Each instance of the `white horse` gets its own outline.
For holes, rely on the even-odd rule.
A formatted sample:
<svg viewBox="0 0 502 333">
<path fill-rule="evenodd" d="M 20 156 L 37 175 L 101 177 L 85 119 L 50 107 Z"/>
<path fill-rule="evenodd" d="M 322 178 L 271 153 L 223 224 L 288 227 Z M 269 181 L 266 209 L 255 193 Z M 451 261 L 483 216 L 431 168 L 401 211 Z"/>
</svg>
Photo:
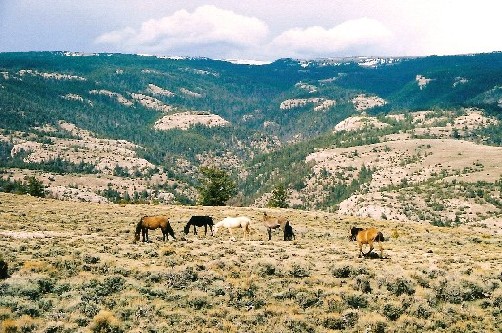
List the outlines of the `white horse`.
<svg viewBox="0 0 502 333">
<path fill-rule="evenodd" d="M 221 227 L 227 228 L 231 236 L 231 239 L 234 240 L 232 229 L 237 228 L 243 228 L 243 239 L 245 240 L 247 234 L 249 237 L 250 230 L 251 218 L 244 216 L 238 217 L 227 217 L 222 220 L 214 225 L 213 232 L 214 237 Z"/>
</svg>

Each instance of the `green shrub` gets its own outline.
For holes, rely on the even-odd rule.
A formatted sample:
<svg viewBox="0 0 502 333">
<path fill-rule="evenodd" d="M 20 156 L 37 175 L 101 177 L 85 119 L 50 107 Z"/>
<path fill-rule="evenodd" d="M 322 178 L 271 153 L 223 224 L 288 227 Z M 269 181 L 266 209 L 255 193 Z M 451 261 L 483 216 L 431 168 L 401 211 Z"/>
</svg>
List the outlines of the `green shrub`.
<svg viewBox="0 0 502 333">
<path fill-rule="evenodd" d="M 298 278 L 301 278 L 310 276 L 310 269 L 309 267 L 305 265 L 301 265 L 296 263 L 294 263 L 291 268 L 289 272 L 291 276 Z"/>
<path fill-rule="evenodd" d="M 316 332 L 316 328 L 305 320 L 306 319 L 295 317 L 289 317 L 284 320 L 283 324 L 286 329 L 287 330 L 280 330 L 280 329 L 277 331 L 285 331 L 293 333 L 312 333 Z"/>
<path fill-rule="evenodd" d="M 263 277 L 274 275 L 276 274 L 276 272 L 277 268 L 275 264 L 271 262 L 260 262 L 256 265 L 255 270 L 255 272 L 258 276 Z"/>
<path fill-rule="evenodd" d="M 371 293 L 372 290 L 369 279 L 368 277 L 364 275 L 361 275 L 356 278 L 356 289 L 364 293 Z"/>
<path fill-rule="evenodd" d="M 397 320 L 404 312 L 404 310 L 401 305 L 402 304 L 396 303 L 385 303 L 383 306 L 382 310 L 382 314 L 390 320 L 393 321 Z"/>
<path fill-rule="evenodd" d="M 433 310 L 426 304 L 424 304 L 420 303 L 413 308 L 411 312 L 415 317 L 423 319 L 427 319 L 433 314 Z"/>
<path fill-rule="evenodd" d="M 368 306 L 368 300 L 366 296 L 362 294 L 353 294 L 344 296 L 345 301 L 349 307 L 354 309 L 365 308 Z"/>
<path fill-rule="evenodd" d="M 415 289 L 411 281 L 408 280 L 404 278 L 398 278 L 395 280 L 387 282 L 387 290 L 393 293 L 394 295 L 399 296 L 404 294 L 408 295 L 412 295 L 415 293 Z"/>
<path fill-rule="evenodd" d="M 348 265 L 335 265 L 329 268 L 333 276 L 339 278 L 348 278 L 353 276 L 364 275 L 370 275 L 370 273 L 365 267 L 361 267 L 355 268 Z"/>
<path fill-rule="evenodd" d="M 317 305 L 320 304 L 320 298 L 318 294 L 310 292 L 298 292 L 295 297 L 297 303 L 301 308 L 306 309 Z"/>
</svg>

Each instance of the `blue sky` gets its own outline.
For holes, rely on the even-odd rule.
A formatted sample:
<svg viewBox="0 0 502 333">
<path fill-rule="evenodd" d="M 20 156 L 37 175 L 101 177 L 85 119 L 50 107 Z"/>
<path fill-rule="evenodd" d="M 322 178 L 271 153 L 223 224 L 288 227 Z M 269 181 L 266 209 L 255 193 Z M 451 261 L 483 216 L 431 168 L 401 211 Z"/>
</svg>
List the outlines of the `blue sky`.
<svg viewBox="0 0 502 333">
<path fill-rule="evenodd" d="M 502 29 L 502 20 L 498 17 L 502 11 L 502 3 L 497 0 L 372 0 L 313 0 L 297 1 L 269 0 L 237 1 L 221 0 L 217 1 L 139 0 L 88 0 L 84 1 L 64 0 L 0 0 L 0 52 L 23 51 L 59 50 L 81 52 L 113 52 L 150 54 L 170 56 L 203 56 L 218 59 L 251 59 L 268 61 L 283 57 L 309 58 L 349 56 L 410 56 L 456 54 L 502 51 L 502 39 L 498 34 Z"/>
</svg>

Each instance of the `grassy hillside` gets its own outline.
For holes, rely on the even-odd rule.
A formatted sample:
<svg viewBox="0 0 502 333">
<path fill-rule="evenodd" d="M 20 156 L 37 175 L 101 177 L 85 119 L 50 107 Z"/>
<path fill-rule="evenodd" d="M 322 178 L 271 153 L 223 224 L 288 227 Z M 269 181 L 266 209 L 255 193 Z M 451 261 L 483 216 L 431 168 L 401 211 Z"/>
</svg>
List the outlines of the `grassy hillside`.
<svg viewBox="0 0 502 333">
<path fill-rule="evenodd" d="M 268 210 L 253 208 L 219 208 L 182 206 L 73 203 L 0 193 L 0 256 L 8 265 L 9 277 L 0 281 L 0 326 L 3 331 L 49 331 L 178 332 L 187 331 L 218 332 L 222 331 L 291 332 L 365 331 L 380 332 L 418 331 L 422 332 L 499 331 L 502 303 L 500 247 L 502 243 L 499 226 L 446 229 L 418 223 L 398 223 L 295 210 Z M 215 236 L 182 236 L 182 230 L 189 217 L 198 214 L 210 214 L 218 221 L 225 216 L 248 215 L 254 220 L 251 240 L 243 241 L 240 233 L 236 234 L 237 241 L 232 242 L 224 229 Z M 349 228 L 354 225 L 379 228 L 385 234 L 384 259 L 357 259 L 357 244 L 348 240 Z M 132 243 L 133 229 L 140 216 L 163 213 L 169 216 L 178 240 L 162 243 L 160 230 L 150 232 L 151 243 Z M 270 242 L 260 221 L 264 211 L 273 215 L 287 216 L 294 227 L 297 240 L 285 243 L 277 232 Z"/>
</svg>

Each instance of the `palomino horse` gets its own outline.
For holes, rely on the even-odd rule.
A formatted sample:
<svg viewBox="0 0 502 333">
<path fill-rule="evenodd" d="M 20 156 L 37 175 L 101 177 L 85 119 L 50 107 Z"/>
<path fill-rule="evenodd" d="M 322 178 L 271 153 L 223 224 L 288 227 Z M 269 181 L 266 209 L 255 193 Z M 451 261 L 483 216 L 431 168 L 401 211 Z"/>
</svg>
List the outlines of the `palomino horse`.
<svg viewBox="0 0 502 333">
<path fill-rule="evenodd" d="M 268 240 L 271 240 L 272 229 L 280 228 L 284 233 L 284 240 L 293 240 L 295 237 L 292 227 L 287 219 L 283 217 L 275 217 L 271 216 L 264 212 L 263 215 L 263 223 L 267 229 L 268 233 Z"/>
<path fill-rule="evenodd" d="M 243 239 L 245 240 L 247 234 L 249 237 L 250 230 L 251 218 L 244 216 L 238 217 L 227 217 L 222 220 L 214 225 L 214 229 L 213 236 L 217 235 L 218 230 L 223 227 L 228 229 L 232 239 L 234 240 L 232 229 L 239 228 L 243 228 Z"/>
<path fill-rule="evenodd" d="M 211 233 L 212 236 L 213 234 L 213 218 L 209 216 L 192 216 L 186 225 L 185 224 L 184 231 L 185 235 L 189 234 L 190 228 L 192 225 L 193 227 L 195 236 L 197 233 L 196 227 L 200 227 L 204 226 L 205 228 L 205 235 L 207 235 L 207 227 L 209 226 Z"/>
<path fill-rule="evenodd" d="M 350 240 L 357 241 L 359 246 L 359 257 L 363 256 L 367 256 L 371 253 L 374 248 L 373 244 L 376 242 L 378 243 L 380 252 L 380 258 L 383 258 L 383 250 L 382 243 L 384 239 L 383 233 L 372 227 L 367 229 L 352 227 L 351 230 Z M 362 248 L 363 244 L 368 244 L 370 247 L 369 251 L 365 254 L 363 253 Z"/>
<path fill-rule="evenodd" d="M 135 236 L 135 241 L 139 241 L 140 237 L 140 231 L 142 235 L 142 242 L 148 242 L 148 230 L 153 230 L 159 228 L 161 229 L 163 236 L 163 241 L 168 240 L 168 234 L 172 236 L 174 240 L 175 238 L 174 232 L 169 222 L 168 217 L 164 216 L 143 216 L 138 223 L 136 227 Z"/>
</svg>

